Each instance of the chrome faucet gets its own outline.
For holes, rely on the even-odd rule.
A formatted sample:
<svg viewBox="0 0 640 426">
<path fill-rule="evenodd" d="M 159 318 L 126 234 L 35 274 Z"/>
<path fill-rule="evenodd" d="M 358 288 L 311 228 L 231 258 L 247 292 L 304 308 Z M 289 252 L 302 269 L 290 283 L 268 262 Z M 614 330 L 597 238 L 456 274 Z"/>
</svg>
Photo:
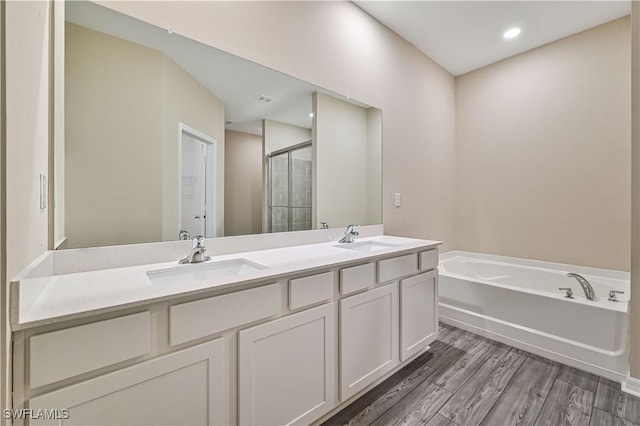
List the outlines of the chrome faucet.
<svg viewBox="0 0 640 426">
<path fill-rule="evenodd" d="M 624 291 L 622 291 L 610 290 L 609 292 L 608 301 L 614 302 L 618 302 L 620 300 L 618 300 L 616 295 L 619 294 L 624 294 Z"/>
<path fill-rule="evenodd" d="M 559 290 L 567 291 L 566 292 L 565 298 L 574 299 L 574 297 L 573 290 L 570 288 L 559 288 Z"/>
<path fill-rule="evenodd" d="M 186 257 L 180 260 L 179 259 L 179 264 L 195 263 L 199 263 L 211 260 L 211 257 L 205 255 L 206 249 L 204 245 L 205 240 L 204 236 L 197 236 L 193 238 L 193 248 L 190 254 Z"/>
<path fill-rule="evenodd" d="M 584 292 L 587 299 L 593 301 L 597 301 L 598 299 L 593 288 L 589 282 L 582 276 L 578 274 L 574 273 L 567 273 L 567 277 L 574 278 L 578 281 Z"/>
<path fill-rule="evenodd" d="M 357 225 L 351 225 L 347 226 L 344 237 L 338 241 L 340 242 L 338 243 L 353 243 L 354 241 L 354 237 L 359 235 L 359 234 L 356 230 Z"/>
</svg>

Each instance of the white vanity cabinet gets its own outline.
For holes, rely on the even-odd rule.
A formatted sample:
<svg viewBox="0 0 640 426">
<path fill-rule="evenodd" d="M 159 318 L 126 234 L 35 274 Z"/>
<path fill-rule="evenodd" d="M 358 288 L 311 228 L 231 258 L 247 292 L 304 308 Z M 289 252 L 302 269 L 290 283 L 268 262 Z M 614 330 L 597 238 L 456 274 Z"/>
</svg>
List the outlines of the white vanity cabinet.
<svg viewBox="0 0 640 426">
<path fill-rule="evenodd" d="M 437 242 L 317 266 L 264 276 L 251 282 L 239 282 L 231 287 L 194 294 L 181 294 L 123 309 L 25 328 L 14 333 L 14 409 L 61 410 L 62 418 L 16 420 L 15 425 L 59 424 L 64 425 L 99 424 L 136 425 L 190 424 L 205 425 L 261 425 L 312 424 L 326 419 L 423 352 L 438 337 L 438 307 Z"/>
<path fill-rule="evenodd" d="M 336 370 L 334 354 L 335 328 L 335 304 L 332 303 L 288 316 L 263 324 L 239 332 L 238 381 L 238 395 L 239 425 L 268 425 L 309 424 L 336 406 L 335 384 Z"/>
<path fill-rule="evenodd" d="M 225 359 L 222 338 L 151 360 L 33 398 L 29 401 L 29 408 L 36 410 L 69 410 L 67 415 L 59 413 L 60 420 L 32 419 L 30 425 L 56 424 L 69 425 L 99 424 L 104 425 L 213 425 L 228 424 Z"/>
<path fill-rule="evenodd" d="M 437 270 L 433 270 L 400 281 L 400 310 L 401 314 L 400 323 L 400 342 L 401 348 L 400 355 L 402 363 L 427 347 L 438 337 L 438 274 Z"/>
<path fill-rule="evenodd" d="M 398 346 L 399 323 L 398 286 L 396 282 L 340 300 L 340 395 L 342 402 L 374 382 L 398 365 L 399 345 Z"/>
</svg>

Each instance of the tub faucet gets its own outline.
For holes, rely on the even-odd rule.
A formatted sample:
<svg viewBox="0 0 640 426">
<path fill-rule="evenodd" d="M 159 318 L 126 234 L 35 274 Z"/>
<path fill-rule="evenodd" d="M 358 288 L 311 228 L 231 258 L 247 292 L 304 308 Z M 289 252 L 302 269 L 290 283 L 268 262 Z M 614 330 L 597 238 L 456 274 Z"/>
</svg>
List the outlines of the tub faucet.
<svg viewBox="0 0 640 426">
<path fill-rule="evenodd" d="M 559 288 L 559 290 L 567 291 L 566 292 L 565 298 L 574 299 L 573 290 L 570 288 Z"/>
<path fill-rule="evenodd" d="M 193 238 L 193 248 L 190 254 L 186 257 L 180 260 L 179 259 L 179 264 L 195 263 L 199 263 L 211 260 L 211 257 L 205 255 L 206 247 L 205 249 L 204 243 L 205 239 L 204 236 L 197 236 Z"/>
<path fill-rule="evenodd" d="M 584 292 L 587 299 L 593 301 L 597 301 L 598 299 L 593 288 L 586 278 L 580 275 L 575 273 L 567 273 L 567 277 L 574 278 L 578 281 Z"/>
<path fill-rule="evenodd" d="M 338 243 L 353 243 L 354 241 L 354 237 L 359 235 L 359 234 L 356 230 L 357 225 L 351 225 L 347 226 L 344 237 L 338 241 L 340 242 Z"/>
<path fill-rule="evenodd" d="M 622 291 L 610 290 L 609 293 L 608 301 L 614 302 L 618 302 L 619 301 L 617 298 L 617 294 L 624 294 L 624 291 Z"/>
</svg>

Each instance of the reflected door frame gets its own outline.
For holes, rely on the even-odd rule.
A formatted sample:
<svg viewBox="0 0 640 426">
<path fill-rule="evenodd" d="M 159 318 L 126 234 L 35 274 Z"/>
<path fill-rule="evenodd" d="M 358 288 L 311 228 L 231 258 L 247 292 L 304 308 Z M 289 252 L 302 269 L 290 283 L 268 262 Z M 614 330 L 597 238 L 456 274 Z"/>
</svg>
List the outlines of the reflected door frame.
<svg viewBox="0 0 640 426">
<path fill-rule="evenodd" d="M 209 238 L 217 236 L 216 228 L 217 216 L 216 180 L 217 172 L 217 140 L 183 123 L 179 123 L 178 156 L 178 192 L 177 196 L 178 214 L 178 222 L 175 236 L 177 240 L 182 224 L 182 163 L 183 141 L 184 136 L 186 135 L 206 144 L 205 188 L 205 237 Z M 196 235 L 191 235 L 192 239 Z"/>
</svg>

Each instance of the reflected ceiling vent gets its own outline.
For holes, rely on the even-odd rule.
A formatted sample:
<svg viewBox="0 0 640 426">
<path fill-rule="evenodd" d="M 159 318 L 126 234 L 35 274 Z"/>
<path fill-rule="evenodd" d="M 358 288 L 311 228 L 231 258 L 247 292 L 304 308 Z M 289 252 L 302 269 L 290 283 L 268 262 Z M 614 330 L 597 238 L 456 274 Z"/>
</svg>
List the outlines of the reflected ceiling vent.
<svg viewBox="0 0 640 426">
<path fill-rule="evenodd" d="M 270 97 L 265 95 L 261 95 L 257 100 L 265 103 L 269 103 L 274 99 Z"/>
</svg>

